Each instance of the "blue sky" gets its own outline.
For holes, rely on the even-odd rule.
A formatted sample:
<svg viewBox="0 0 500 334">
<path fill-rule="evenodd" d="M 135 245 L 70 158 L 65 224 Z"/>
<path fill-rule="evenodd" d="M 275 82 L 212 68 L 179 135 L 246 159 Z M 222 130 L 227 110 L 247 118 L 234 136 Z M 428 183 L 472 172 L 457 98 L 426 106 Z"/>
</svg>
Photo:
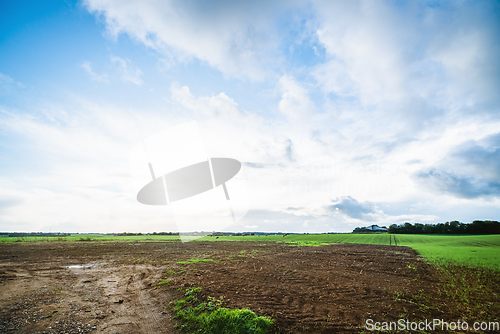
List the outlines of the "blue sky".
<svg viewBox="0 0 500 334">
<path fill-rule="evenodd" d="M 248 192 L 249 214 L 230 230 L 307 232 L 350 231 L 357 226 L 411 222 L 433 223 L 453 220 L 500 219 L 500 4 L 493 1 L 279 1 L 271 2 L 199 1 L 1 1 L 0 11 L 0 231 L 135 232 L 169 231 L 179 229 L 169 209 L 148 207 L 137 203 L 129 165 L 130 150 L 147 136 L 194 119 L 216 153 L 242 161 Z"/>
</svg>

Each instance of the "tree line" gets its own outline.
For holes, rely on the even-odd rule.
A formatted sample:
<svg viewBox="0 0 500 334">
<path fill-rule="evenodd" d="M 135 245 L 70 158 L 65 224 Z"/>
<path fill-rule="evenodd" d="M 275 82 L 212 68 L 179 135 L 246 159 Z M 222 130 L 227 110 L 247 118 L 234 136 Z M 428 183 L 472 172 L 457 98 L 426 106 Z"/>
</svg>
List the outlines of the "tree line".
<svg viewBox="0 0 500 334">
<path fill-rule="evenodd" d="M 352 233 L 381 233 L 381 231 L 377 230 L 374 231 L 366 228 L 367 227 L 356 227 L 353 231 Z M 385 226 L 381 226 L 382 228 L 386 228 Z"/>
<path fill-rule="evenodd" d="M 64 237 L 72 235 L 70 233 L 52 232 L 0 232 L 0 236 L 11 237 Z"/>
<path fill-rule="evenodd" d="M 125 236 L 133 236 L 152 235 L 179 235 L 179 233 L 177 232 L 162 232 L 144 233 L 144 234 L 140 232 L 138 233 L 124 232 L 116 235 Z"/>
<path fill-rule="evenodd" d="M 500 222 L 487 220 L 486 221 L 476 220 L 471 223 L 462 223 L 458 221 L 453 221 L 444 223 L 432 224 L 425 224 L 417 223 L 413 224 L 406 222 L 400 225 L 396 224 L 391 225 L 388 229 L 388 233 L 397 234 L 470 234 L 500 234 Z"/>
</svg>

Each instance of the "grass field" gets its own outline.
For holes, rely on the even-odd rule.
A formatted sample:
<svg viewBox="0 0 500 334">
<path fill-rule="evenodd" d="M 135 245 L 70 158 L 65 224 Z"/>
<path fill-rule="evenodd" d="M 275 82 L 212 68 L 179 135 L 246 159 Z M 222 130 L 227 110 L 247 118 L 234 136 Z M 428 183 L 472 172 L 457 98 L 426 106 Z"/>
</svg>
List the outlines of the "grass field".
<svg viewBox="0 0 500 334">
<path fill-rule="evenodd" d="M 406 235 L 402 234 L 392 235 L 385 233 L 382 234 L 312 234 L 288 235 L 284 237 L 282 235 L 238 236 L 205 237 L 197 239 L 192 237 L 198 241 L 241 241 L 280 242 L 292 243 L 301 246 L 315 246 L 334 243 L 350 243 L 369 244 L 390 245 L 390 235 L 394 246 L 394 236 L 398 246 L 409 246 L 431 262 L 445 262 L 475 267 L 480 266 L 500 271 L 500 235 Z M 21 242 L 55 242 L 88 241 L 111 242 L 148 242 L 171 241 L 180 241 L 179 236 L 161 235 L 117 236 L 98 234 L 79 234 L 63 237 L 26 237 L 22 238 L 12 237 L 0 237 L 0 243 Z"/>
<path fill-rule="evenodd" d="M 29 237 L 0 237 L 0 243 L 27 242 L 64 242 L 87 241 L 114 242 L 120 241 L 127 242 L 137 241 L 146 242 L 173 241 L 181 241 L 178 235 L 146 235 L 118 236 L 102 234 L 74 234 L 69 236 L 53 237 L 27 236 Z"/>
</svg>

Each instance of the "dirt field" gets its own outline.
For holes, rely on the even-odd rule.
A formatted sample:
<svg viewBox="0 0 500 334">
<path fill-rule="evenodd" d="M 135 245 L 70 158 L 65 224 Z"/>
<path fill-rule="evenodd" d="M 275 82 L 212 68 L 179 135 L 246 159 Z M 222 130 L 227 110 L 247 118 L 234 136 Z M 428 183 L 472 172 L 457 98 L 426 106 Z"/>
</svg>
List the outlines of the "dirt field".
<svg viewBox="0 0 500 334">
<path fill-rule="evenodd" d="M 0 244 L 0 333 L 176 333 L 173 311 L 167 306 L 179 296 L 178 288 L 200 286 L 208 296 L 223 297 L 225 308 L 248 308 L 260 315 L 268 315 L 276 320 L 275 332 L 284 333 L 351 333 L 363 330 L 367 318 L 383 321 L 397 320 L 402 317 L 415 320 L 430 316 L 448 318 L 454 316 L 444 305 L 430 311 L 412 297 L 435 294 L 439 290 L 435 272 L 410 249 L 405 247 L 346 244 L 340 244 L 318 247 L 296 247 L 283 244 L 248 242 L 179 242 L 107 243 L 87 242 L 59 243 L 44 243 Z M 176 262 L 191 259 L 213 259 L 212 262 L 181 264 Z M 171 282 L 159 287 L 159 279 L 169 277 Z M 89 267 L 65 267 L 73 265 L 88 265 Z"/>
</svg>

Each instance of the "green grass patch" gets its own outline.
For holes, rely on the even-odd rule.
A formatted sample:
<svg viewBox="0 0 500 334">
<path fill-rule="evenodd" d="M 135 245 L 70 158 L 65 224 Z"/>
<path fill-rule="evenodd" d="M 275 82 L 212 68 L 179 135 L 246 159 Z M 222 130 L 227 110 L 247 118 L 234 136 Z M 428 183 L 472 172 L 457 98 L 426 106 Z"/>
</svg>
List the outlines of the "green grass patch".
<svg viewBox="0 0 500 334">
<path fill-rule="evenodd" d="M 189 264 L 202 263 L 211 262 L 214 260 L 210 259 L 197 259 L 193 258 L 186 261 L 180 261 L 176 263 L 179 264 Z"/>
<path fill-rule="evenodd" d="M 269 332 L 273 326 L 273 321 L 270 317 L 259 316 L 249 309 L 230 309 L 221 307 L 223 300 L 210 297 L 204 297 L 201 293 L 201 288 L 197 287 L 192 289 L 186 289 L 183 298 L 177 301 L 174 308 L 176 315 L 174 318 L 180 320 L 182 324 L 176 327 L 187 332 L 192 332 L 209 334 L 240 333 L 264 334 Z"/>
<path fill-rule="evenodd" d="M 160 287 L 167 284 L 171 283 L 171 280 L 167 278 L 163 278 L 165 279 L 160 279 L 159 282 L 158 286 L 160 286 Z"/>
</svg>

